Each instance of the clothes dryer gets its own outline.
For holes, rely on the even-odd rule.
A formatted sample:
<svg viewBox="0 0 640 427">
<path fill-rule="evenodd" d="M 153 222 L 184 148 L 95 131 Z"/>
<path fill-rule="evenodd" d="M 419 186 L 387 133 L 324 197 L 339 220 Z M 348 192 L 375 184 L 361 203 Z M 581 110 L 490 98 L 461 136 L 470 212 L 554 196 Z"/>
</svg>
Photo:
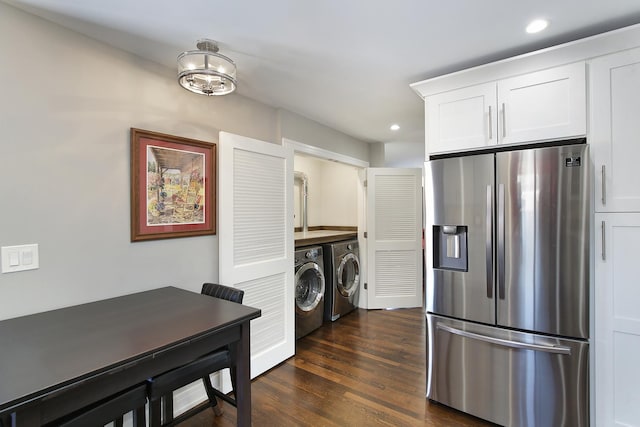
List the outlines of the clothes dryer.
<svg viewBox="0 0 640 427">
<path fill-rule="evenodd" d="M 359 295 L 360 277 L 359 247 L 357 240 L 347 240 L 324 245 L 325 271 L 327 278 L 327 283 L 325 293 L 325 304 L 324 319 L 329 321 L 334 321 L 355 309 Z"/>
<path fill-rule="evenodd" d="M 323 258 L 323 249 L 320 245 L 311 247 L 301 248 L 295 249 L 295 335 L 296 339 L 300 338 L 319 328 L 323 324 L 325 284 L 325 280 Z"/>
</svg>

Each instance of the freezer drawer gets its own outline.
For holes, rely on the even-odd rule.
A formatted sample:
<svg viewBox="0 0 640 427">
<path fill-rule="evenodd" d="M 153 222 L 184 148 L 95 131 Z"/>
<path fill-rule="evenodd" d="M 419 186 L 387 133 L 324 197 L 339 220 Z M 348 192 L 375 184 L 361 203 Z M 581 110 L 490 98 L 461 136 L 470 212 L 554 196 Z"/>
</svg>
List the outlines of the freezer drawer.
<svg viewBox="0 0 640 427">
<path fill-rule="evenodd" d="M 428 314 L 428 365 L 427 394 L 428 398 L 462 411 L 504 426 L 589 426 L 589 415 L 588 342 L 556 338 L 512 331 L 450 319 Z"/>
</svg>

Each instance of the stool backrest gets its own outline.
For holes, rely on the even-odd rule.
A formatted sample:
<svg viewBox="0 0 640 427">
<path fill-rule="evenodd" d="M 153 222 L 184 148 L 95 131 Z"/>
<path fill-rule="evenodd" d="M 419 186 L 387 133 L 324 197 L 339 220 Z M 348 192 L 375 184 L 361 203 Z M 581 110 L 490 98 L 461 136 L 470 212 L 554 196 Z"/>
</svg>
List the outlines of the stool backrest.
<svg viewBox="0 0 640 427">
<path fill-rule="evenodd" d="M 223 299 L 241 304 L 244 296 L 244 291 L 239 289 L 223 285 L 211 283 L 204 283 L 202 287 L 201 294 Z"/>
</svg>

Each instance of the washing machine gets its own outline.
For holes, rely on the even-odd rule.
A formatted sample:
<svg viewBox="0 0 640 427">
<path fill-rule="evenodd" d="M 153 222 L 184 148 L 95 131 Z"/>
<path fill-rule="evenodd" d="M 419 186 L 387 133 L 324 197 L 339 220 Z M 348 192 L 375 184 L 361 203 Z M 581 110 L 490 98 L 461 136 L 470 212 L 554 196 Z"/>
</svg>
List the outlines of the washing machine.
<svg viewBox="0 0 640 427">
<path fill-rule="evenodd" d="M 295 333 L 296 340 L 319 328 L 323 323 L 324 309 L 325 279 L 323 259 L 323 248 L 320 246 L 311 246 L 313 247 L 296 248 L 295 253 Z"/>
<path fill-rule="evenodd" d="M 325 295 L 325 304 L 324 319 L 328 321 L 334 321 L 355 309 L 359 295 L 360 277 L 359 249 L 357 240 L 349 240 L 331 243 L 324 245 L 325 271 L 327 281 Z"/>
</svg>

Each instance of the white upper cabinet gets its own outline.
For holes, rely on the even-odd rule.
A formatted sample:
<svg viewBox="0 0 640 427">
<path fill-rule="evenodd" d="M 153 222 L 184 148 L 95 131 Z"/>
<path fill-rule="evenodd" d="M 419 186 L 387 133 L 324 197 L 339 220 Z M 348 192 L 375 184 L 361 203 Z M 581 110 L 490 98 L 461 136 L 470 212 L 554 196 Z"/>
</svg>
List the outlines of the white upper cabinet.
<svg viewBox="0 0 640 427">
<path fill-rule="evenodd" d="M 499 143 L 505 144 L 529 142 L 581 136 L 586 135 L 586 95 L 585 62 L 576 63 L 510 78 L 498 82 L 498 107 L 500 111 L 499 124 Z"/>
<path fill-rule="evenodd" d="M 586 135 L 586 95 L 585 64 L 583 61 L 492 82 L 450 91 L 426 97 L 426 130 L 427 140 L 426 151 L 430 154 L 481 148 L 497 144 L 515 144 L 581 136 Z"/>
<path fill-rule="evenodd" d="M 427 140 L 427 153 L 449 152 L 482 147 L 497 143 L 495 126 L 497 114 L 496 84 L 493 82 L 451 91 L 431 96 L 426 99 L 425 119 Z"/>
<path fill-rule="evenodd" d="M 638 183 L 638 167 L 637 160 L 640 156 L 640 47 L 597 58 L 589 62 L 590 80 L 590 141 L 595 171 L 595 209 L 599 212 L 640 212 L 640 187 Z"/>
</svg>

